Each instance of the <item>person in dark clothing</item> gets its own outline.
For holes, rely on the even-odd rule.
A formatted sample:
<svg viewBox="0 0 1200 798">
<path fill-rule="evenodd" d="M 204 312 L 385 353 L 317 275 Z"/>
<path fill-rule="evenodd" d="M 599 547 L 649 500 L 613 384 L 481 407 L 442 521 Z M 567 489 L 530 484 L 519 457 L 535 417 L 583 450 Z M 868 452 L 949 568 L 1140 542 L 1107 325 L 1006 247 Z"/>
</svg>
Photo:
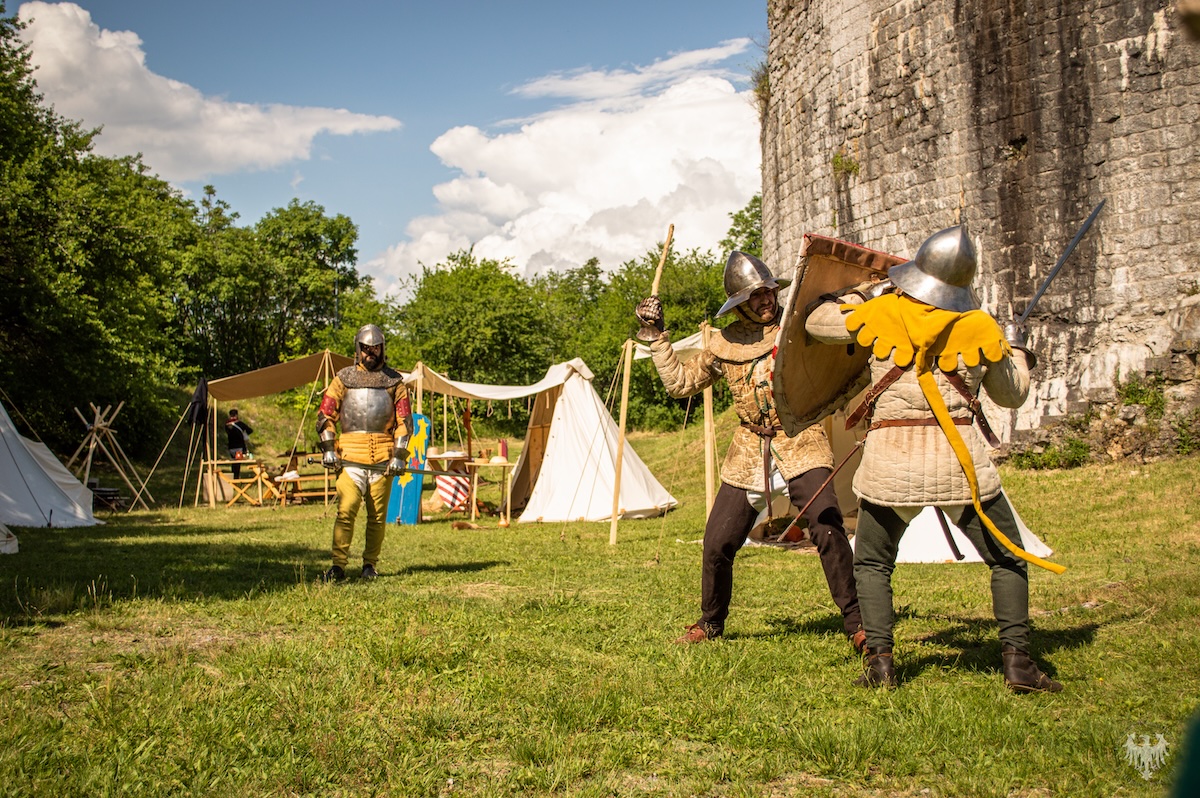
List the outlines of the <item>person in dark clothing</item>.
<svg viewBox="0 0 1200 798">
<path fill-rule="evenodd" d="M 227 447 L 230 459 L 235 461 L 247 458 L 249 454 L 248 439 L 253 430 L 249 425 L 239 419 L 238 411 L 235 407 L 229 411 L 229 415 L 225 423 L 225 430 L 227 438 Z M 233 479 L 238 479 L 240 475 L 240 465 L 235 462 L 231 467 Z"/>
</svg>

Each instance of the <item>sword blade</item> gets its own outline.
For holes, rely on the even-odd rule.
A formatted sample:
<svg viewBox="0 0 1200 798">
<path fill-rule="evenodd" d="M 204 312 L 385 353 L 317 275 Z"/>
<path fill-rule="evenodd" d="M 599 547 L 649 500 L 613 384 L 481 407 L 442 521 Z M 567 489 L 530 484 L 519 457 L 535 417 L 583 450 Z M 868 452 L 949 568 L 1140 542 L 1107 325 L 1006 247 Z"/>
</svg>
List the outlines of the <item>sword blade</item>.
<svg viewBox="0 0 1200 798">
<path fill-rule="evenodd" d="M 1019 325 L 1024 324 L 1047 288 L 1093 223 L 1106 201 L 1103 198 L 1093 210 L 1064 251 L 1051 271 L 1041 285 L 1025 310 L 1015 322 Z"/>
<path fill-rule="evenodd" d="M 469 472 L 448 471 L 427 469 L 415 469 L 409 468 L 404 471 L 405 474 L 412 474 L 428 476 L 469 477 Z M 360 468 L 373 471 L 384 471 L 386 468 L 386 463 L 369 464 L 347 461 L 343 461 L 343 465 Z"/>
</svg>

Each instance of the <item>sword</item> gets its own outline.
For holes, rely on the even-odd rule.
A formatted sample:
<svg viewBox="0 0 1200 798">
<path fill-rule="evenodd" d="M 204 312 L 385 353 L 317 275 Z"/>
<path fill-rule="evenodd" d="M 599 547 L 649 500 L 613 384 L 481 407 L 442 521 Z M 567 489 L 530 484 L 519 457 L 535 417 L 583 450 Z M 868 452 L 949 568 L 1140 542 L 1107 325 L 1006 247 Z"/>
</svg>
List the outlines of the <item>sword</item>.
<svg viewBox="0 0 1200 798">
<path fill-rule="evenodd" d="M 1091 226 L 1105 203 L 1103 198 L 1094 209 L 1070 242 L 1051 271 L 1041 285 L 1025 310 L 1014 322 L 1019 326 L 1023 325 L 1050 284 L 1074 250 L 1079 242 Z"/>
<path fill-rule="evenodd" d="M 407 468 L 401 473 L 395 476 L 401 476 L 405 474 L 413 474 L 425 476 L 434 476 L 465 477 L 469 476 L 469 472 L 460 472 L 426 469 L 419 469 Z M 385 470 L 388 464 L 384 463 L 368 464 L 342 460 L 342 465 L 360 468 L 367 470 L 381 472 Z"/>
</svg>

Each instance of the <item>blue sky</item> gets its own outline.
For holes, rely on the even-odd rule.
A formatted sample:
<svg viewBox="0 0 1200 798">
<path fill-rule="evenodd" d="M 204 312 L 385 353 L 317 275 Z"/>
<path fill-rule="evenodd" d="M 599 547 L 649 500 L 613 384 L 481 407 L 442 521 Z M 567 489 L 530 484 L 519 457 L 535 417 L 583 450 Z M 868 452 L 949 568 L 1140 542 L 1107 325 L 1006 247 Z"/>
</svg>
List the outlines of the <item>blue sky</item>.
<svg viewBox="0 0 1200 798">
<path fill-rule="evenodd" d="M 30 26 L 26 31 L 40 91 L 61 115 L 104 129 L 95 149 L 106 156 L 141 152 L 150 168 L 195 199 L 210 182 L 247 224 L 296 197 L 349 216 L 359 225 L 359 269 L 393 292 L 405 277 L 467 245 L 484 257 L 508 258 L 523 274 L 574 267 L 594 255 L 609 269 L 654 247 L 674 223 L 676 248 L 716 249 L 735 212 L 759 189 L 758 125 L 746 75 L 762 57 L 766 36 L 765 2 L 698 0 L 559 2 L 342 2 L 255 0 L 179 3 L 160 0 L 79 0 L 73 3 L 9 3 Z"/>
</svg>

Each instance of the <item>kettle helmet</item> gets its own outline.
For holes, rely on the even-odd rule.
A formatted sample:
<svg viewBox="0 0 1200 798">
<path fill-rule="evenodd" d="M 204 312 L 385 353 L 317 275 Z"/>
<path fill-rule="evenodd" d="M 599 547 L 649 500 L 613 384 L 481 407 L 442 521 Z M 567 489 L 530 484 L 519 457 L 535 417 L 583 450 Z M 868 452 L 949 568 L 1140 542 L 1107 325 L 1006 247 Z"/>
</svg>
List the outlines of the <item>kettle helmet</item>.
<svg viewBox="0 0 1200 798">
<path fill-rule="evenodd" d="M 763 288 L 778 289 L 790 285 L 791 280 L 786 278 L 776 278 L 765 263 L 754 256 L 738 251 L 733 251 L 728 258 L 724 273 L 724 288 L 728 299 L 717 313 L 716 317 L 722 316 L 747 300 L 754 291 Z"/>
<path fill-rule="evenodd" d="M 888 276 L 896 286 L 915 299 L 938 308 L 959 312 L 980 309 L 980 303 L 971 286 L 978 264 L 978 258 L 964 225 L 960 225 L 942 230 L 930 236 L 920 247 L 912 260 L 892 267 L 888 271 Z"/>
</svg>

